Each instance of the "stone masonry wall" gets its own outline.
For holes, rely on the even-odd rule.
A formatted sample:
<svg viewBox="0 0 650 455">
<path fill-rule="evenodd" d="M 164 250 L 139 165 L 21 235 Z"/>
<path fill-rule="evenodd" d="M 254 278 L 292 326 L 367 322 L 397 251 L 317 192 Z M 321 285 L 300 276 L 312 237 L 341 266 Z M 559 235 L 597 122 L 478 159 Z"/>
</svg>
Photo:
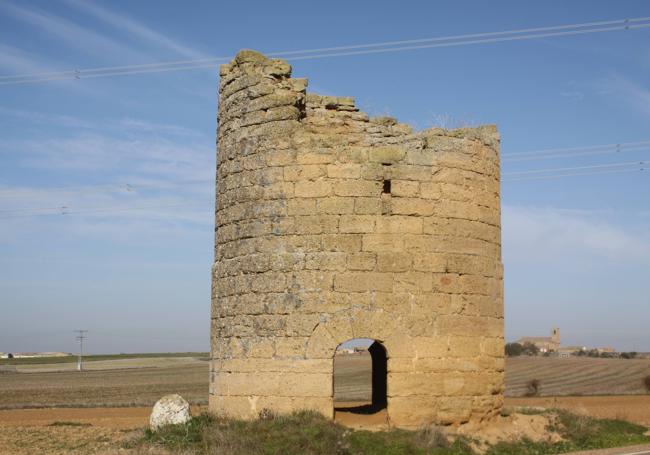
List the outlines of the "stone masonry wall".
<svg viewBox="0 0 650 455">
<path fill-rule="evenodd" d="M 285 61 L 269 59 L 253 51 L 241 51 L 231 63 L 222 66 L 219 92 L 215 261 L 213 266 L 210 410 L 250 419 L 266 408 L 280 412 L 309 408 L 333 417 L 333 357 L 338 344 L 355 337 L 380 340 L 388 354 L 388 414 L 391 425 L 413 427 L 428 423 L 453 424 L 492 417 L 502 406 L 504 359 L 499 177 L 499 136 L 494 126 L 448 130 L 435 128 L 417 132 L 389 117 L 371 118 L 356 108 L 353 99 L 306 94 L 307 80 L 290 78 L 291 68 Z"/>
</svg>

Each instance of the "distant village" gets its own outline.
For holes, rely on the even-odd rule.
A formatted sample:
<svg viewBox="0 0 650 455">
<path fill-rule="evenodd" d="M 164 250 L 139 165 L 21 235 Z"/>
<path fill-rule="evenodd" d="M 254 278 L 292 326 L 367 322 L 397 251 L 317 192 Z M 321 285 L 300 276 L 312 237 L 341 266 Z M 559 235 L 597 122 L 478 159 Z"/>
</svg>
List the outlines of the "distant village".
<svg viewBox="0 0 650 455">
<path fill-rule="evenodd" d="M 567 358 L 575 356 L 580 357 L 622 358 L 626 359 L 637 358 L 650 358 L 650 353 L 626 352 L 617 352 L 615 348 L 611 347 L 604 347 L 592 348 L 585 346 L 562 346 L 560 336 L 560 328 L 553 328 L 550 337 L 525 337 L 521 338 L 515 342 L 506 344 L 506 356 L 510 357 L 523 355 Z"/>
<path fill-rule="evenodd" d="M 351 348 L 340 348 L 336 350 L 335 354 L 336 356 L 347 355 L 362 355 L 368 352 L 368 348 L 366 347 L 355 347 Z"/>
</svg>

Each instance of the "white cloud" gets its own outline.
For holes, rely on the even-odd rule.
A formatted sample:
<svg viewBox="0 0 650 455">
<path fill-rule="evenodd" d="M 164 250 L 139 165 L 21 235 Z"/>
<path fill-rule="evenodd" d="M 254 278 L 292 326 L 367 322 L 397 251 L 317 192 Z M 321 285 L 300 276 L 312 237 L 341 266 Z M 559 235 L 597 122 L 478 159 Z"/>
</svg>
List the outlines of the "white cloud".
<svg viewBox="0 0 650 455">
<path fill-rule="evenodd" d="M 192 129 L 142 121 L 132 118 L 105 121 L 95 124 L 71 117 L 52 116 L 28 111 L 1 109 L 0 115 L 34 119 L 43 123 L 70 126 L 70 130 L 61 129 L 56 137 L 4 140 L 0 147 L 0 154 L 17 169 L 35 170 L 48 176 L 34 183 L 8 184 L 0 186 L 0 243 L 14 243 L 30 225 L 63 227 L 66 232 L 104 234 L 122 238 L 145 238 L 152 241 L 145 233 L 159 231 L 172 232 L 171 237 L 185 230 L 194 231 L 198 225 L 209 233 L 214 202 L 214 151 L 213 140 Z M 85 131 L 79 132 L 79 122 L 84 125 Z"/>
<path fill-rule="evenodd" d="M 95 125 L 88 121 L 83 120 L 79 118 L 65 115 L 59 115 L 45 114 L 38 112 L 19 109 L 12 109 L 0 106 L 0 116 L 11 117 L 41 124 L 54 125 L 65 127 L 80 128 L 86 129 L 95 127 Z"/>
<path fill-rule="evenodd" d="M 611 221 L 615 214 L 605 212 L 569 210 L 552 208 L 519 207 L 503 206 L 503 244 L 507 259 L 514 261 L 528 261 L 553 260 L 557 265 L 572 259 L 578 261 L 596 257 L 611 260 L 650 262 L 650 237 L 621 226 Z"/>
<path fill-rule="evenodd" d="M 200 139 L 203 137 L 202 133 L 196 130 L 178 125 L 153 122 L 136 118 L 126 117 L 119 120 L 107 121 L 103 121 L 100 129 L 97 123 L 78 117 L 67 115 L 52 114 L 0 106 L 0 116 L 11 117 L 16 119 L 27 120 L 32 123 L 48 125 L 54 125 L 69 128 L 92 130 L 114 133 L 151 134 L 155 134 L 166 137 L 182 136 L 186 138 L 191 137 L 195 139 Z"/>
<path fill-rule="evenodd" d="M 0 68 L 4 74 L 0 75 L 3 79 L 0 82 L 10 83 L 16 81 L 15 78 L 24 75 L 40 75 L 44 77 L 49 73 L 59 71 L 58 64 L 41 55 L 37 56 L 28 53 L 20 49 L 4 44 L 0 43 Z M 57 88 L 61 87 L 88 95 L 96 95 L 97 93 L 84 86 L 77 84 L 75 79 L 57 80 Z M 16 109 L 12 114 L 9 109 L 1 108 L 0 115 L 12 115 L 16 116 L 21 115 Z M 4 91 L 12 90 L 12 84 L 0 87 Z M 33 119 L 34 115 L 30 114 Z M 24 110 L 21 114 L 25 114 Z"/>
<path fill-rule="evenodd" d="M 130 120 L 122 123 L 124 130 L 122 136 L 116 137 L 90 131 L 67 137 L 5 140 L 0 146 L 0 152 L 14 156 L 22 166 L 55 171 L 70 171 L 99 172 L 102 181 L 107 173 L 111 172 L 121 176 L 127 175 L 147 179 L 151 178 L 164 179 L 169 181 L 213 178 L 214 154 L 211 141 L 197 133 L 195 138 L 189 140 L 185 137 L 192 134 L 191 130 L 179 129 L 185 136 L 183 141 L 177 141 L 160 133 L 155 124 L 146 123 Z M 165 129 L 164 125 L 158 125 L 159 128 Z M 127 125 L 135 126 L 129 129 Z"/>
<path fill-rule="evenodd" d="M 85 187 L 46 187 L 8 186 L 0 187 L 0 244 L 22 244 L 35 235 L 39 237 L 58 232 L 69 236 L 102 239 L 103 242 L 149 244 L 160 246 L 171 239 L 179 239 L 197 232 L 210 233 L 213 220 L 213 184 L 209 181 L 198 185 L 134 185 L 130 187 L 123 185 L 89 185 Z"/>
<path fill-rule="evenodd" d="M 70 46 L 92 55 L 102 55 L 111 54 L 122 59 L 126 57 L 137 60 L 142 60 L 144 56 L 121 44 L 96 32 L 80 26 L 68 20 L 34 8 L 30 9 L 20 7 L 9 2 L 3 2 L 0 7 L 17 19 L 35 26 L 38 31 L 43 30 L 65 42 Z"/>
<path fill-rule="evenodd" d="M 35 58 L 26 54 L 25 52 L 6 44 L 0 43 L 0 68 L 8 71 L 7 77 L 17 73 L 38 73 L 48 71 L 46 70 L 50 69 L 37 62 Z"/>
<path fill-rule="evenodd" d="M 605 95 L 618 98 L 618 100 L 630 106 L 643 114 L 650 115 L 650 87 L 641 85 L 620 75 L 616 75 L 600 81 L 596 85 L 597 89 L 601 95 Z"/>
<path fill-rule="evenodd" d="M 140 119 L 128 118 L 120 120 L 120 125 L 121 127 L 133 130 L 149 132 L 154 132 L 167 135 L 192 136 L 200 136 L 197 131 L 177 125 L 156 123 L 156 122 L 145 121 Z"/>
<path fill-rule="evenodd" d="M 634 213 L 612 210 L 570 210 L 555 208 L 503 206 L 503 252 L 505 271 L 505 292 L 506 330 L 508 339 L 545 333 L 549 327 L 561 326 L 565 344 L 582 344 L 594 346 L 612 345 L 619 349 L 631 349 L 634 345 L 647 347 L 647 338 L 642 337 L 643 322 L 650 317 L 647 303 L 648 285 L 645 273 L 650 267 L 650 220 L 640 212 Z"/>
<path fill-rule="evenodd" d="M 145 40 L 159 47 L 168 49 L 182 56 L 193 59 L 205 58 L 205 55 L 160 33 L 141 23 L 129 17 L 115 13 L 99 6 L 98 4 L 85 1 L 73 0 L 66 0 L 67 3 L 122 31 L 126 31 L 137 37 Z"/>
<path fill-rule="evenodd" d="M 562 97 L 568 98 L 574 101 L 582 101 L 584 98 L 584 93 L 580 91 L 576 90 L 569 90 L 565 91 L 559 92 Z"/>
</svg>

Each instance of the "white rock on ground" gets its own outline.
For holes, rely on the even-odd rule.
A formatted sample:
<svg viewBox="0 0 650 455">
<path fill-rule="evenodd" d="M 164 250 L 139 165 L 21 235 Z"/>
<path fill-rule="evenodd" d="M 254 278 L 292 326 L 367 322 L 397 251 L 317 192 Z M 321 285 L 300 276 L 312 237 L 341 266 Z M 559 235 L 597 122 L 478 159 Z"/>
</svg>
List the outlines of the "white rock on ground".
<svg viewBox="0 0 650 455">
<path fill-rule="evenodd" d="M 163 426 L 173 424 L 181 424 L 189 421 L 191 417 L 190 410 L 190 406 L 188 402 L 178 394 L 171 394 L 163 397 L 155 403 L 150 418 L 150 427 L 153 431 Z"/>
</svg>

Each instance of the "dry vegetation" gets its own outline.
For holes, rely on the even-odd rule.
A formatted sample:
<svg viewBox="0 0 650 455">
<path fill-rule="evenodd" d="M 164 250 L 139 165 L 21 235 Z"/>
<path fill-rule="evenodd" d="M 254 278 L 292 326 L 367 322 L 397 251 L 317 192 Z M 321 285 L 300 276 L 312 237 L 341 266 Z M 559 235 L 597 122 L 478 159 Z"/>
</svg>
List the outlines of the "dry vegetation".
<svg viewBox="0 0 650 455">
<path fill-rule="evenodd" d="M 337 424 L 317 413 L 301 411 L 285 416 L 270 415 L 265 418 L 246 422 L 203 415 L 193 419 L 186 425 L 170 426 L 156 433 L 147 431 L 144 438 L 133 446 L 138 447 L 172 449 L 183 453 L 231 455 L 266 454 L 299 455 L 308 454 L 337 455 L 474 455 L 481 453 L 488 455 L 524 455 L 557 454 L 579 450 L 649 443 L 650 438 L 644 435 L 646 428 L 626 422 L 611 420 L 598 420 L 561 411 L 519 416 L 544 421 L 549 428 L 543 431 L 555 437 L 534 440 L 520 437 L 512 440 L 508 438 L 500 442 L 482 443 L 459 434 L 453 435 L 439 427 L 426 427 L 413 432 L 396 429 L 378 432 L 355 431 Z"/>
<path fill-rule="evenodd" d="M 564 409 L 581 414 L 601 418 L 628 420 L 650 427 L 650 395 L 631 395 L 621 396 L 612 395 L 608 396 L 574 396 L 552 397 L 514 397 L 506 398 L 505 403 L 507 407 L 522 407 L 526 408 L 533 407 L 538 407 L 550 409 Z"/>
</svg>

